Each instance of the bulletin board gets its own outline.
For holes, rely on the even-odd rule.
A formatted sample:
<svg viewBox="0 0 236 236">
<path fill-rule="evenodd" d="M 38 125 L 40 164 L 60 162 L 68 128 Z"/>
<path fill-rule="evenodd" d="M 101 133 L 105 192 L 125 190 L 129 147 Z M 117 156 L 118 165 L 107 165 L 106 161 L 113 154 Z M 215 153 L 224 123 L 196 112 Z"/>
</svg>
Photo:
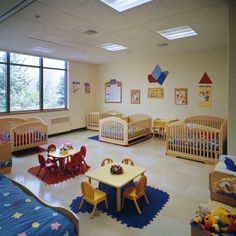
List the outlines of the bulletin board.
<svg viewBox="0 0 236 236">
<path fill-rule="evenodd" d="M 110 81 L 105 83 L 105 103 L 121 103 L 122 101 L 122 83 L 120 81 L 112 80 Z"/>
</svg>

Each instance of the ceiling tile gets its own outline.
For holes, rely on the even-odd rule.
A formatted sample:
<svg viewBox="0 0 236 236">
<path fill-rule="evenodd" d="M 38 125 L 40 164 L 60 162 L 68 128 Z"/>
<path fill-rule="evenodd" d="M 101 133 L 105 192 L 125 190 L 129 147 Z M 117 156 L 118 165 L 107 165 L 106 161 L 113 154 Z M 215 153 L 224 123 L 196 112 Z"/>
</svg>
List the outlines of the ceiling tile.
<svg viewBox="0 0 236 236">
<path fill-rule="evenodd" d="M 195 10 L 193 10 L 180 14 L 178 17 L 183 20 L 183 23 L 186 24 L 191 25 L 191 24 L 203 21 L 214 18 L 220 18 L 224 17 L 224 12 L 223 12 L 220 4 L 216 4 L 212 6 L 203 7 Z"/>
<path fill-rule="evenodd" d="M 55 27 L 67 30 L 69 30 L 80 25 L 85 24 L 85 22 L 75 17 L 69 15 L 60 11 L 53 9 L 43 4 L 36 2 L 35 3 L 22 10 L 19 14 L 21 16 L 30 20 L 38 22 L 46 25 Z M 37 15 L 41 16 L 39 18 L 35 17 Z"/>
<path fill-rule="evenodd" d="M 129 28 L 130 27 L 137 26 L 137 23 L 136 23 L 128 18 L 119 14 L 115 14 L 109 17 L 96 22 L 96 24 L 112 32 L 113 32 Z"/>
<path fill-rule="evenodd" d="M 142 26 L 136 26 L 138 27 L 133 27 L 129 29 L 123 30 L 118 32 L 118 34 L 128 39 L 131 39 L 137 41 L 144 42 L 142 43 L 149 42 L 156 42 L 163 39 L 162 38 L 162 37 L 158 35 L 158 34 L 151 31 Z"/>
<path fill-rule="evenodd" d="M 56 9 L 66 12 L 75 8 L 76 7 L 77 7 L 82 4 L 89 1 L 90 0 L 40 0 L 38 1 L 49 6 Z"/>
<path fill-rule="evenodd" d="M 181 13 L 195 9 L 208 6 L 214 4 L 221 2 L 221 0 L 177 0 L 179 1 L 173 0 L 161 0 L 163 4 L 164 5 L 170 9 L 173 13 Z"/>
<path fill-rule="evenodd" d="M 103 28 L 91 23 L 86 23 L 84 24 L 83 24 L 78 27 L 72 29 L 72 31 L 76 33 L 80 33 L 81 37 L 83 34 L 83 37 L 88 38 L 98 38 L 104 35 L 109 33 L 109 31 Z M 96 32 L 98 33 L 92 34 L 86 34 L 83 32 L 89 31 L 87 30 L 92 30 Z"/>
<path fill-rule="evenodd" d="M 157 20 L 144 24 L 144 26 L 154 32 L 167 29 L 176 27 L 181 26 L 185 23 L 184 22 L 177 14 L 177 16 L 173 16 L 166 18 Z"/>
<path fill-rule="evenodd" d="M 117 12 L 111 8 L 101 2 L 97 0 L 91 0 L 69 11 L 69 14 L 79 18 L 93 23 L 103 19 L 111 16 Z"/>
<path fill-rule="evenodd" d="M 170 16 L 172 13 L 169 9 L 162 4 L 161 1 L 153 1 L 148 3 L 132 9 L 126 11 L 122 13 L 124 15 L 130 18 L 139 23 L 143 23 L 166 17 Z"/>
<path fill-rule="evenodd" d="M 219 18 L 217 19 L 213 19 L 195 24 L 193 26 L 194 28 L 201 37 L 205 39 L 210 43 L 208 44 L 219 44 L 223 46 L 227 46 L 227 41 L 228 43 L 227 37 L 228 39 L 228 33 L 227 20 L 223 18 Z"/>
</svg>

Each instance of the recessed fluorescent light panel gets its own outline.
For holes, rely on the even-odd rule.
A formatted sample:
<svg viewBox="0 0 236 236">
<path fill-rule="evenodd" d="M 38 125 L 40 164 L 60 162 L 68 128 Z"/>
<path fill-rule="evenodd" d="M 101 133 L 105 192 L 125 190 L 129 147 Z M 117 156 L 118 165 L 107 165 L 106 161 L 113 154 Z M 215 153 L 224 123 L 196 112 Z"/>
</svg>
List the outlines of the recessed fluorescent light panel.
<svg viewBox="0 0 236 236">
<path fill-rule="evenodd" d="M 149 2 L 153 0 L 99 0 L 102 2 L 116 10 L 120 12 L 124 11 L 128 9 L 130 9 L 143 4 Z"/>
<path fill-rule="evenodd" d="M 30 49 L 33 51 L 40 52 L 42 53 L 46 53 L 49 54 L 55 51 L 55 50 L 48 48 L 38 46 Z"/>
<path fill-rule="evenodd" d="M 118 51 L 127 49 L 128 48 L 120 45 L 109 43 L 104 44 L 98 46 L 106 50 L 113 51 Z"/>
<path fill-rule="evenodd" d="M 179 27 L 173 28 L 161 31 L 156 32 L 158 33 L 164 37 L 169 40 L 172 40 L 182 38 L 193 36 L 197 35 L 197 34 L 191 27 L 187 26 L 181 26 Z"/>
</svg>

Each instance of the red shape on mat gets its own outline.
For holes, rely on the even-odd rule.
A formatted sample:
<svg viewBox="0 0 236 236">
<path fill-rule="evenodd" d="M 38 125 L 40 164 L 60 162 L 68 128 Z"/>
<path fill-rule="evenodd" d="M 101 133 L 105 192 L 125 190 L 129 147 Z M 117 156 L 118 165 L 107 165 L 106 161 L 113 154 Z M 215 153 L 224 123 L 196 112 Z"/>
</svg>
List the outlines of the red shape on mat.
<svg viewBox="0 0 236 236">
<path fill-rule="evenodd" d="M 153 83 L 157 82 L 154 77 L 150 74 L 149 73 L 148 78 L 149 83 Z"/>
<path fill-rule="evenodd" d="M 37 176 L 40 166 L 31 167 L 31 168 L 27 170 L 28 172 L 39 179 L 45 183 L 49 185 L 52 184 L 56 184 L 67 180 L 71 178 L 73 178 L 77 176 L 82 174 L 83 173 L 87 172 L 90 167 L 85 165 L 83 165 L 82 170 L 74 173 L 66 172 L 67 173 L 62 173 L 62 172 L 57 174 L 57 175 L 52 174 L 48 174 L 42 179 L 45 173 L 45 170 L 41 170 L 39 176 Z"/>
<path fill-rule="evenodd" d="M 212 82 L 207 73 L 205 72 L 200 81 L 199 80 L 199 84 L 212 84 Z"/>
</svg>

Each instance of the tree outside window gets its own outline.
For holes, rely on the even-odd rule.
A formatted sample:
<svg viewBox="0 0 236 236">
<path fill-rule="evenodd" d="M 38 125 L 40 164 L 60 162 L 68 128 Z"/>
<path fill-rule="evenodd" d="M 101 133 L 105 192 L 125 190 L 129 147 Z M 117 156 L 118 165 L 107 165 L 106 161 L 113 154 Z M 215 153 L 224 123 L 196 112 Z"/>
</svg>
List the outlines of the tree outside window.
<svg viewBox="0 0 236 236">
<path fill-rule="evenodd" d="M 67 71 L 66 62 L 62 60 L 51 59 L 47 58 L 42 58 L 33 56 L 14 53 L 2 52 L 0 51 L 0 112 L 30 111 L 31 110 L 56 109 L 62 109 L 67 107 Z M 9 89 L 7 85 L 7 84 L 9 84 Z M 10 101 L 7 101 L 8 97 Z"/>
</svg>

